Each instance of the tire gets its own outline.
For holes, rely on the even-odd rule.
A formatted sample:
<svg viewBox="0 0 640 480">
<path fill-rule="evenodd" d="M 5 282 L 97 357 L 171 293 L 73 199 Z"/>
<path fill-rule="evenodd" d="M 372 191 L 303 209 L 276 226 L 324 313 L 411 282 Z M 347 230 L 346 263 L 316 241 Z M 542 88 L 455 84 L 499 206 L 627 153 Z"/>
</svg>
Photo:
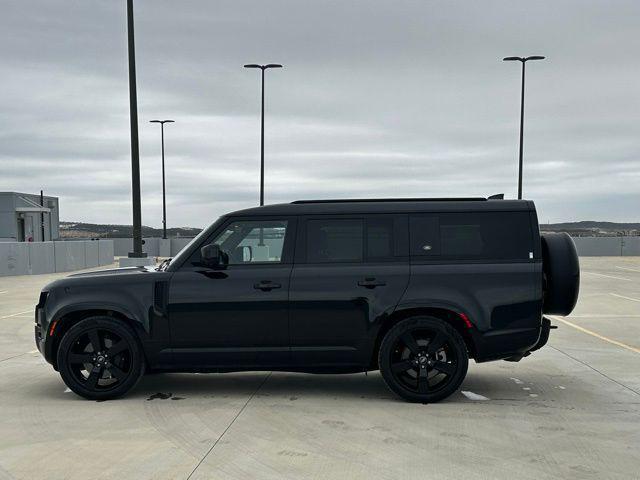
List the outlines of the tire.
<svg viewBox="0 0 640 480">
<path fill-rule="evenodd" d="M 577 302 L 580 283 L 580 270 L 578 257 L 574 242 L 567 233 L 543 233 L 541 236 L 542 244 L 544 280 L 544 290 L 543 313 L 560 315 L 565 316 L 571 313 Z"/>
<path fill-rule="evenodd" d="M 126 324 L 110 317 L 97 316 L 83 319 L 67 331 L 63 337 L 57 353 L 58 368 L 64 383 L 75 393 L 85 398 L 93 400 L 105 400 L 117 398 L 125 394 L 135 386 L 144 373 L 145 363 L 141 347 L 134 333 Z M 98 348 L 94 348 L 97 343 Z"/>
<path fill-rule="evenodd" d="M 465 343 L 460 334 L 447 323 L 437 318 L 426 316 L 416 316 L 403 320 L 390 329 L 383 338 L 378 356 L 381 373 L 389 389 L 407 401 L 422 403 L 433 403 L 446 398 L 457 390 L 466 376 L 468 365 L 468 355 Z"/>
</svg>

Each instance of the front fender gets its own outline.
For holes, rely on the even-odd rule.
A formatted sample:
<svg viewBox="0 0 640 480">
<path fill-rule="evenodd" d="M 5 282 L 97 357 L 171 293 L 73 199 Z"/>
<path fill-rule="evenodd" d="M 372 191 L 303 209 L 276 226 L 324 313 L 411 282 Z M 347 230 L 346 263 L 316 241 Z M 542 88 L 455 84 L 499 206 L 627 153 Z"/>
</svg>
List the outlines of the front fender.
<svg viewBox="0 0 640 480">
<path fill-rule="evenodd" d="M 151 330 L 151 324 L 150 311 L 153 306 L 153 282 L 141 282 L 120 287 L 113 285 L 106 286 L 94 285 L 75 285 L 62 287 L 51 291 L 47 300 L 45 309 L 47 326 L 53 321 L 58 320 L 71 313 L 86 310 L 109 310 L 119 313 L 134 322 L 137 328 L 141 328 L 145 333 L 149 334 Z"/>
<path fill-rule="evenodd" d="M 154 282 L 137 282 L 132 284 L 88 285 L 79 283 L 56 286 L 49 291 L 45 304 L 38 307 L 43 309 L 42 322 L 39 330 L 44 333 L 42 340 L 37 341 L 39 350 L 43 352 L 45 359 L 55 365 L 56 346 L 59 337 L 54 333 L 66 328 L 65 322 L 70 320 L 74 313 L 86 311 L 97 312 L 114 312 L 119 316 L 127 319 L 127 323 L 132 327 L 138 336 L 145 351 L 154 344 L 152 334 L 155 324 L 163 325 L 161 319 L 167 321 L 164 317 L 158 316 L 153 304 L 154 294 Z M 155 328 L 162 334 L 167 329 Z M 146 353 L 153 355 L 151 351 Z"/>
<path fill-rule="evenodd" d="M 123 307 L 119 304 L 101 301 L 94 301 L 92 302 L 84 302 L 63 306 L 51 314 L 51 320 L 55 319 L 59 320 L 68 315 L 76 312 L 105 310 L 112 311 L 129 319 L 137 326 L 141 328 L 148 334 L 150 330 L 150 323 L 148 318 L 145 319 L 140 312 L 136 314 L 132 310 Z"/>
</svg>

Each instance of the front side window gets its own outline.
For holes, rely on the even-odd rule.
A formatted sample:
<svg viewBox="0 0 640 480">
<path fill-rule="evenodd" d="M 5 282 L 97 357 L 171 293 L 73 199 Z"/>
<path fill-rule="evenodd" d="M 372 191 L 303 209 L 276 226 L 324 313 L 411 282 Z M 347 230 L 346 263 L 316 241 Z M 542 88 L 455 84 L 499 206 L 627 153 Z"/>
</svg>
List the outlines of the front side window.
<svg viewBox="0 0 640 480">
<path fill-rule="evenodd" d="M 216 236 L 212 243 L 218 245 L 222 251 L 228 255 L 230 265 L 236 265 L 258 263 L 281 263 L 287 226 L 287 220 L 239 221 L 232 222 Z"/>
</svg>

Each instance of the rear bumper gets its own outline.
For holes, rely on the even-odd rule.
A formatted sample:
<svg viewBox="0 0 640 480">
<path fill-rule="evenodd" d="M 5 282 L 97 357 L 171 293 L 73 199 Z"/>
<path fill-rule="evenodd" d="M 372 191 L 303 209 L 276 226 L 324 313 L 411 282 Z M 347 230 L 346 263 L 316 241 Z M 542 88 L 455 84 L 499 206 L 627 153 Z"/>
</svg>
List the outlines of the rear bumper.
<svg viewBox="0 0 640 480">
<path fill-rule="evenodd" d="M 550 320 L 543 317 L 538 327 L 494 331 L 483 334 L 478 332 L 473 332 L 472 335 L 476 349 L 475 356 L 476 362 L 484 362 L 503 359 L 518 360 L 534 351 L 543 347 L 548 342 L 550 330 L 552 328 Z"/>
<path fill-rule="evenodd" d="M 527 353 L 530 353 L 541 348 L 547 344 L 550 334 L 551 329 L 557 328 L 557 326 L 552 326 L 551 321 L 547 318 L 543 316 L 542 322 L 540 336 L 538 341 L 534 347 L 530 349 Z"/>
</svg>

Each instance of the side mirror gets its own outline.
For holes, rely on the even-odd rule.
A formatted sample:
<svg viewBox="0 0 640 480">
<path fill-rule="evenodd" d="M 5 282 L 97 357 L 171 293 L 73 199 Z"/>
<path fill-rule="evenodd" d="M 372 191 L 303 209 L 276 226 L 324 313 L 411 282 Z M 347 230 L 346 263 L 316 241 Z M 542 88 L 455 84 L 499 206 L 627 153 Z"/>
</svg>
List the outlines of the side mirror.
<svg viewBox="0 0 640 480">
<path fill-rule="evenodd" d="M 210 244 L 201 248 L 201 259 L 202 263 L 208 266 L 214 267 L 221 266 L 225 265 L 225 259 L 226 255 L 221 251 L 219 246 L 214 244 Z"/>
</svg>

